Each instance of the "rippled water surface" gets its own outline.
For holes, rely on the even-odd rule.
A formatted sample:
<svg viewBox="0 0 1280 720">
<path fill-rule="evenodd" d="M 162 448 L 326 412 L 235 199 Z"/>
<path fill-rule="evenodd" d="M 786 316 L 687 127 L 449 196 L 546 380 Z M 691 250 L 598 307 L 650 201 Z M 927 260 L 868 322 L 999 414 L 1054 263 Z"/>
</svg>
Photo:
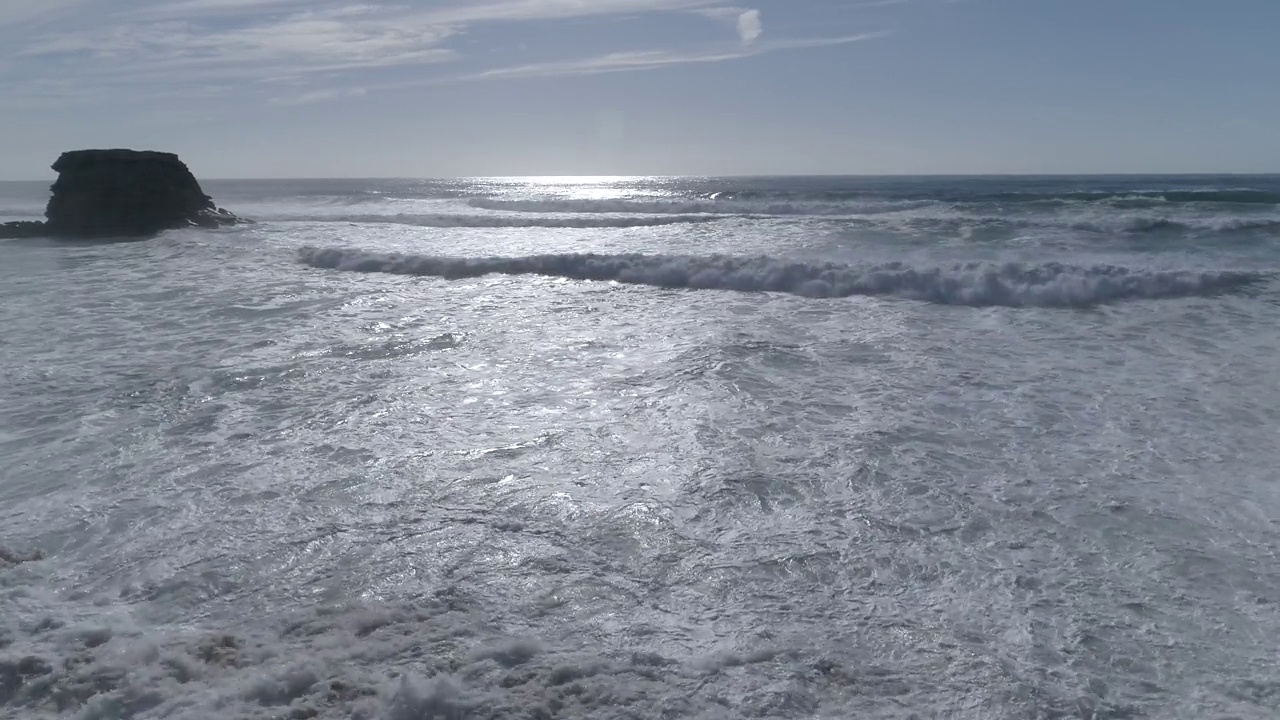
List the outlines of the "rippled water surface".
<svg viewBox="0 0 1280 720">
<path fill-rule="evenodd" d="M 218 203 L 261 223 L 224 231 L 179 231 L 132 243 L 0 242 L 0 718 L 233 718 L 1275 718 L 1280 692 L 1280 178 L 870 178 L 206 182 Z M 0 183 L 0 221 L 40 215 L 44 187 Z"/>
</svg>

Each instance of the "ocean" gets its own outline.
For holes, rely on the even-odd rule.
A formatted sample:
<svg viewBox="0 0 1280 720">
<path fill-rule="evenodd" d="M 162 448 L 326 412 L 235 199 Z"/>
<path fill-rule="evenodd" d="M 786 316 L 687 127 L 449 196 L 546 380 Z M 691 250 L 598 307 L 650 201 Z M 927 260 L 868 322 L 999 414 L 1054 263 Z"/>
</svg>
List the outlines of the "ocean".
<svg viewBox="0 0 1280 720">
<path fill-rule="evenodd" d="M 0 241 L 0 718 L 361 718 L 370 720 L 859 718 L 1275 720 L 1280 698 L 1280 176 L 773 178 L 532 178 L 204 182 L 217 204 L 259 223 L 222 230 L 180 230 L 138 242 Z M 1 183 L 0 221 L 40 217 L 49 183 Z"/>
</svg>

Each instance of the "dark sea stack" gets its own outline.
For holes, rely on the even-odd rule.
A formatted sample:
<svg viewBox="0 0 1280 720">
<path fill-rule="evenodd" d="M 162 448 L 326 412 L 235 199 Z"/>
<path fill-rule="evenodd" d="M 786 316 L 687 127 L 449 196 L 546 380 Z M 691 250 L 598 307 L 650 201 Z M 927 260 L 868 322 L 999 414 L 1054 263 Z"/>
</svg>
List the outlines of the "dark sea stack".
<svg viewBox="0 0 1280 720">
<path fill-rule="evenodd" d="M 64 153 L 52 166 L 59 174 L 46 210 L 47 223 L 10 223 L 0 226 L 0 237 L 50 236 L 71 238 L 146 237 L 165 230 L 189 227 L 215 228 L 245 222 L 226 210 L 217 208 L 187 167 L 174 153 L 114 149 L 110 150 L 83 150 Z"/>
</svg>

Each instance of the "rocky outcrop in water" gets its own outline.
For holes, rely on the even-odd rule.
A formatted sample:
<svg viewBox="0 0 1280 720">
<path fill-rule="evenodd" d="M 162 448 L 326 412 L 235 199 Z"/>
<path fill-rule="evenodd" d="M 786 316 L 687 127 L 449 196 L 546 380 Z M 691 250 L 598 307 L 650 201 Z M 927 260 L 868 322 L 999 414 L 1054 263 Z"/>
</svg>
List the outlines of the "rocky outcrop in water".
<svg viewBox="0 0 1280 720">
<path fill-rule="evenodd" d="M 48 236 L 75 238 L 143 237 L 166 230 L 188 227 L 214 228 L 246 222 L 227 211 L 216 207 L 184 163 L 173 153 L 113 149 L 65 152 L 52 166 L 59 174 L 46 210 L 47 223 L 19 222 L 0 225 L 0 237 Z"/>
<path fill-rule="evenodd" d="M 0 238 L 41 237 L 51 234 L 45 222 L 33 221 L 19 221 L 0 224 Z"/>
</svg>

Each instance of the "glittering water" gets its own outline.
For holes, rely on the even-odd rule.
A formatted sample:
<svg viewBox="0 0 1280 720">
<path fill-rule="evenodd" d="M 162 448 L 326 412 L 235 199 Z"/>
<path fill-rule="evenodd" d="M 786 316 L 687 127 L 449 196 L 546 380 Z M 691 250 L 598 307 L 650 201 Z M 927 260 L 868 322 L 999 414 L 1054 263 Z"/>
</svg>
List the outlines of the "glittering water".
<svg viewBox="0 0 1280 720">
<path fill-rule="evenodd" d="M 1280 178 L 698 179 L 206 182 L 217 202 L 262 224 L 223 231 L 176 231 L 145 242 L 87 245 L 28 239 L 0 244 L 0 718 L 171 718 L 1273 718 L 1280 703 L 1280 281 Z M 0 183 L 0 220 L 38 217 L 46 187 Z"/>
</svg>

